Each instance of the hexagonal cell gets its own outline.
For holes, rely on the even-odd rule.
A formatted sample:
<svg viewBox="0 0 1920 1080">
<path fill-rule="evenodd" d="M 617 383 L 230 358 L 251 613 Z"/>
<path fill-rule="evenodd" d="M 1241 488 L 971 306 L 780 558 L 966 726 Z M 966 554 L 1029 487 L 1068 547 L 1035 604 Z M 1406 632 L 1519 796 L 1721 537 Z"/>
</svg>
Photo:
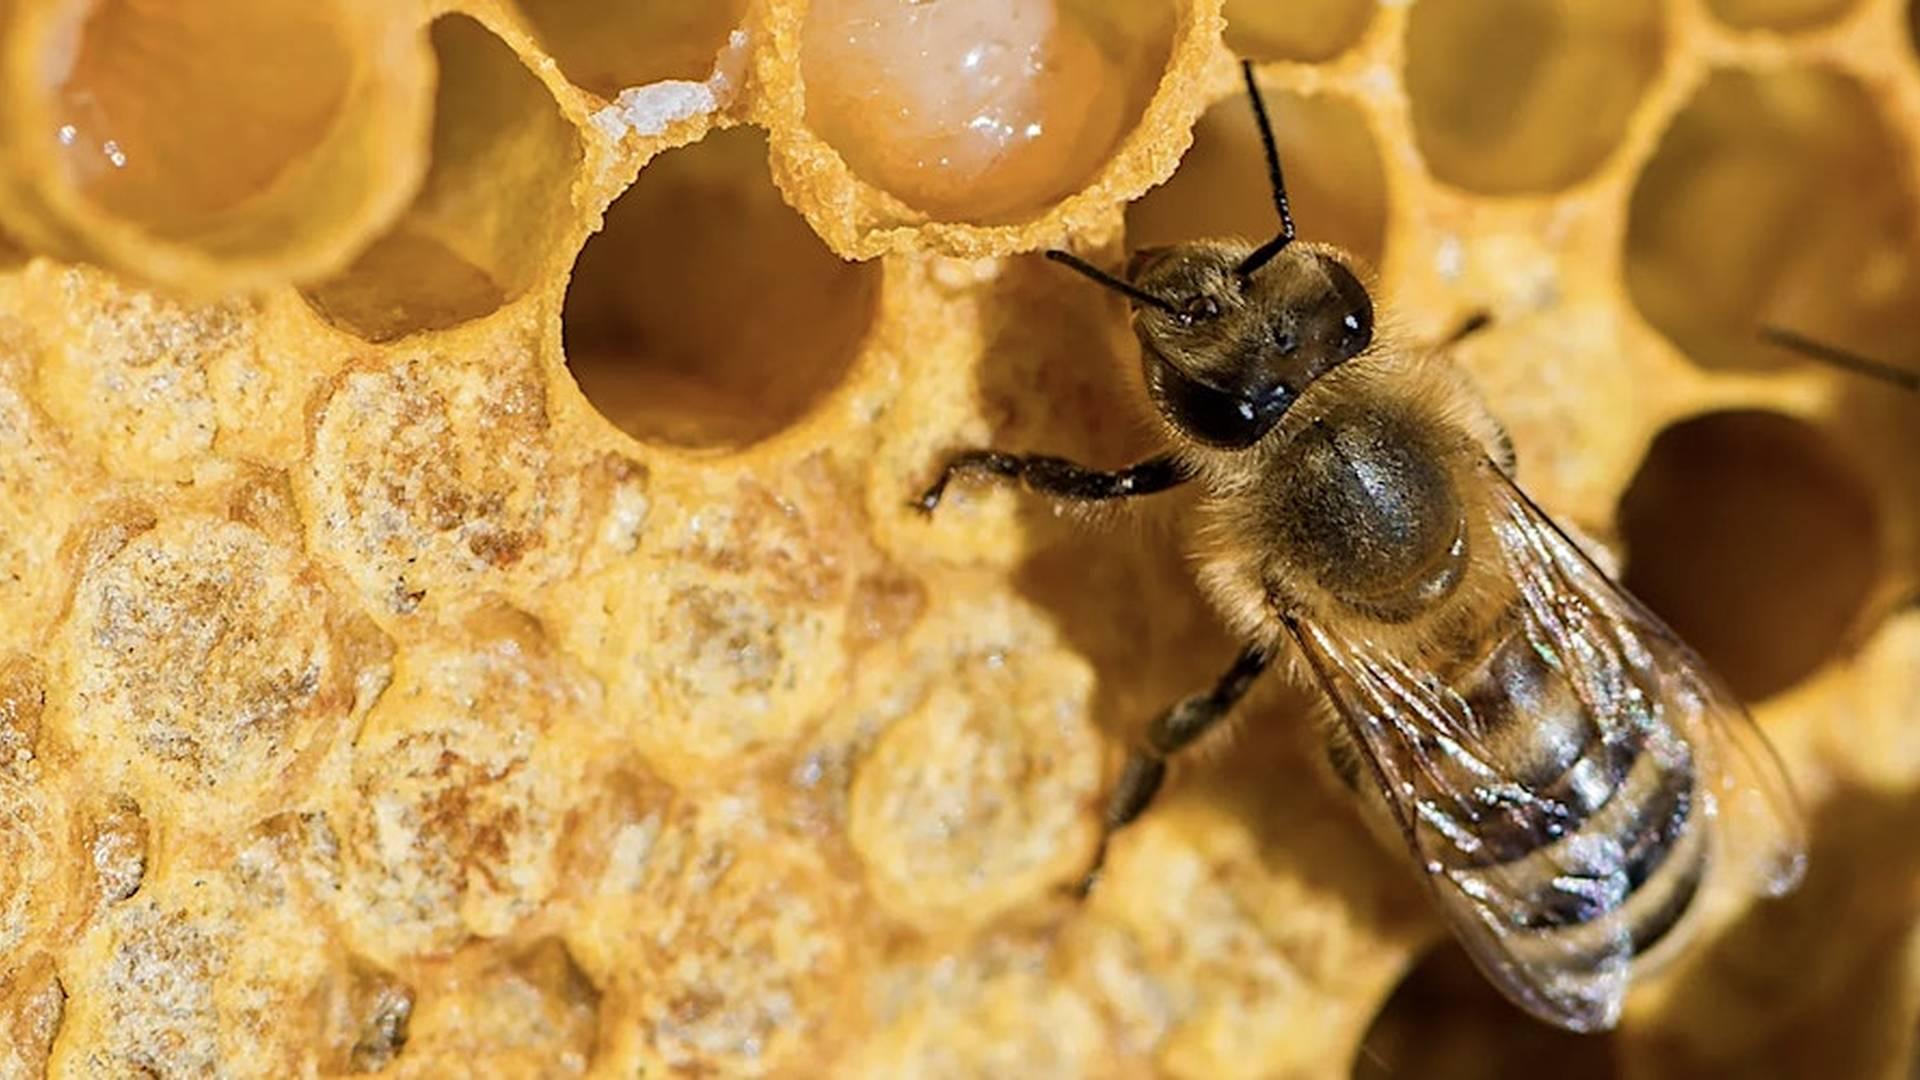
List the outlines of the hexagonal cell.
<svg viewBox="0 0 1920 1080">
<path fill-rule="evenodd" d="M 0 121 L 0 154 L 14 175 L 1 200 L 17 228 L 51 250 L 209 293 L 330 270 L 399 208 L 418 182 L 421 162 L 414 144 L 424 127 L 431 79 L 415 13 L 363 0 L 311 5 L 265 5 L 218 0 L 66 0 L 13 7 L 5 116 Z"/>
<path fill-rule="evenodd" d="M 1334 243 L 1378 266 L 1384 254 L 1388 207 L 1381 161 L 1364 113 L 1350 101 L 1340 96 L 1267 92 L 1263 94 L 1283 163 L 1292 213 L 1302 237 Z M 1127 208 L 1128 243 L 1135 247 L 1177 243 L 1210 237 L 1239 236 L 1259 240 L 1272 236 L 1279 228 L 1261 142 L 1249 102 L 1239 93 L 1210 107 L 1195 127 L 1194 143 L 1170 180 Z"/>
<path fill-rule="evenodd" d="M 47 1063 L 65 1011 L 66 994 L 58 975 L 53 957 L 43 951 L 24 956 L 9 955 L 0 970 L 0 1075 L 25 1078 L 41 1078 L 47 1076 Z"/>
<path fill-rule="evenodd" d="M 457 993 L 426 996 L 405 1025 L 404 1052 L 394 1051 L 395 1077 L 425 1078 L 459 1072 L 465 1064 L 484 1060 L 493 1075 L 555 1078 L 584 1075 L 593 1059 L 600 1020 L 600 996 L 559 941 L 548 939 L 460 978 Z"/>
<path fill-rule="evenodd" d="M 163 235 L 190 235 L 274 183 L 324 135 L 347 96 L 355 58 L 341 28 L 324 5 L 302 10 L 224 3 L 147 4 L 126 0 L 95 3 L 74 28 L 73 54 L 59 85 L 65 123 L 57 133 L 66 167 L 76 185 L 99 205 Z"/>
<path fill-rule="evenodd" d="M 575 268 L 564 308 L 565 349 L 570 369 L 583 392 L 607 420 L 638 439 L 689 448 L 732 449 L 759 441 L 794 423 L 842 381 L 875 316 L 880 277 L 878 264 L 845 262 L 828 251 L 772 185 L 766 165 L 766 138 L 757 131 L 736 128 L 658 157 L 608 210 L 604 230 L 588 242 Z"/>
<path fill-rule="evenodd" d="M 1428 1080 L 1476 1080 L 1483 1077 L 1557 1076 L 1572 1080 L 1606 1080 L 1617 1075 L 1613 1039 L 1572 1034 L 1529 1019 L 1495 990 L 1458 945 L 1448 942 L 1428 952 L 1407 975 L 1372 1021 L 1354 1062 L 1353 1080 L 1383 1080 L 1416 1076 Z"/>
<path fill-rule="evenodd" d="M 992 223 L 1023 219 L 1091 181 L 1145 109 L 1170 57 L 1174 10 L 1165 0 L 997 0 L 945 5 L 889 0 L 816 0 L 808 10 L 802 46 L 808 122 L 862 178 L 940 220 Z"/>
<path fill-rule="evenodd" d="M 1368 27 L 1377 7 L 1375 0 L 1295 0 L 1289 3 L 1275 3 L 1270 0 L 1228 0 L 1225 6 L 1227 46 L 1240 56 L 1257 60 L 1287 60 L 1313 62 L 1331 59 L 1355 44 Z"/>
<path fill-rule="evenodd" d="M 1827 69 L 1788 69 L 1759 74 L 1724 70 L 1713 75 L 1678 115 L 1639 179 L 1632 197 L 1626 240 L 1626 275 L 1630 295 L 1643 316 L 1698 363 L 1713 369 L 1786 364 L 1790 355 L 1757 343 L 1756 324 L 1769 321 L 1873 355 L 1902 357 L 1920 324 L 1920 250 L 1914 243 L 1915 213 L 1900 151 L 1864 87 L 1849 77 Z"/>
<path fill-rule="evenodd" d="M 1708 0 L 1708 7 L 1717 18 L 1728 25 L 1742 29 L 1764 29 L 1784 31 L 1795 31 L 1811 28 L 1834 19 L 1859 6 L 1857 0 Z"/>
<path fill-rule="evenodd" d="M 1809 676 L 1835 655 L 1868 599 L 1880 562 L 1878 520 L 1870 490 L 1816 429 L 1781 414 L 1757 411 L 1711 413 L 1681 422 L 1660 433 L 1620 502 L 1619 527 L 1629 552 L 1624 584 L 1656 611 L 1751 703 L 1777 694 Z"/>
<path fill-rule="evenodd" d="M 615 99 L 623 89 L 669 79 L 705 79 L 733 29 L 739 26 L 747 8 L 746 0 L 702 0 L 696 4 L 678 0 L 645 0 L 611 5 L 593 0 L 518 0 L 518 5 L 543 49 L 555 59 L 568 81 L 605 99 Z"/>
<path fill-rule="evenodd" d="M 1591 3 L 1580 0 L 1423 0 L 1409 14 L 1406 78 L 1417 144 L 1435 178 L 1473 192 L 1498 195 L 1555 191 L 1591 175 L 1619 143 L 1641 97 L 1659 69 L 1665 43 L 1657 0 Z"/>
<path fill-rule="evenodd" d="M 311 305 L 329 322 L 366 340 L 384 342 L 425 330 L 443 329 L 493 312 L 551 273 L 556 245 L 571 219 L 569 193 L 583 153 L 578 136 L 546 89 L 511 50 L 478 21 L 453 14 L 435 21 L 430 34 L 440 71 L 430 170 L 420 193 L 399 224 L 364 251 L 342 275 L 302 290 Z"/>
</svg>

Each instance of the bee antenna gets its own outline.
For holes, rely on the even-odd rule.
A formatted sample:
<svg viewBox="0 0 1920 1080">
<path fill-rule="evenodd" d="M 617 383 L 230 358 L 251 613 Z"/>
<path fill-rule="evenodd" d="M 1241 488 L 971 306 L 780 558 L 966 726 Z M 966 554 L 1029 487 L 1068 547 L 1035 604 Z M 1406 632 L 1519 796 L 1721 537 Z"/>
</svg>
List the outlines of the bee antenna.
<svg viewBox="0 0 1920 1080">
<path fill-rule="evenodd" d="M 1242 73 L 1263 145 L 1275 204 L 1281 221 L 1281 232 L 1247 256 L 1235 269 L 1236 275 L 1243 279 L 1251 276 L 1294 240 L 1295 231 L 1278 151 L 1268 115 L 1254 73 L 1251 61 L 1241 60 Z"/>
<path fill-rule="evenodd" d="M 1120 278 L 1100 269 L 1068 252 L 1056 249 L 1045 252 L 1047 258 L 1067 266 L 1107 288 L 1125 295 L 1133 301 L 1159 309 L 1169 314 L 1178 315 L 1177 311 L 1170 301 L 1147 292 Z"/>
<path fill-rule="evenodd" d="M 1790 349 L 1807 357 L 1840 369 L 1878 379 L 1910 391 L 1920 392 L 1920 372 L 1871 359 L 1841 348 L 1812 339 L 1780 327 L 1762 326 L 1759 333 L 1763 340 Z"/>
</svg>

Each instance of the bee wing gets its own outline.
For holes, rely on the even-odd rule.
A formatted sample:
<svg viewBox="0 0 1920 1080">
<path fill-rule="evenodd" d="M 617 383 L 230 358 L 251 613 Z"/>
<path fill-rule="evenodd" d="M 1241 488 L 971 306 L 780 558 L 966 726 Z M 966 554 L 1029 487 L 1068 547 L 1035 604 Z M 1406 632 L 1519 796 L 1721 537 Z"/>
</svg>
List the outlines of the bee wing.
<svg viewBox="0 0 1920 1080">
<path fill-rule="evenodd" d="M 1536 874 L 1512 873 L 1492 859 L 1475 859 L 1482 827 L 1561 835 L 1552 824 L 1561 804 L 1528 789 L 1519 771 L 1483 735 L 1488 729 L 1467 699 L 1442 679 L 1366 642 L 1349 640 L 1316 623 L 1300 620 L 1292 632 L 1372 770 L 1380 792 L 1453 931 L 1483 972 L 1516 1004 L 1546 1021 L 1580 1031 L 1611 1028 L 1618 1016 L 1637 946 L 1624 907 L 1632 888 L 1620 871 L 1621 853 L 1614 839 L 1569 833 L 1559 841 L 1568 868 L 1552 879 L 1552 903 L 1586 908 L 1578 934 L 1537 937 L 1528 922 L 1544 903 Z M 1609 754 L 1632 743 L 1672 770 L 1691 770 L 1727 794 L 1750 796 L 1773 818 L 1778 835 L 1764 866 L 1763 882 L 1776 891 L 1792 887 L 1802 867 L 1803 829 L 1785 773 L 1735 698 L 1656 617 L 1614 585 L 1525 495 L 1503 478 L 1493 483 L 1492 532 L 1519 593 L 1518 623 L 1533 651 L 1562 677 Z"/>
<path fill-rule="evenodd" d="M 1496 531 L 1510 574 L 1519 582 L 1533 639 L 1561 650 L 1577 680 L 1576 690 L 1588 704 L 1607 701 L 1633 706 L 1636 692 L 1655 705 L 1661 721 L 1687 742 L 1720 807 L 1738 806 L 1745 820 L 1768 831 L 1751 846 L 1753 884 L 1766 895 L 1778 896 L 1794 890 L 1805 873 L 1806 826 L 1797 796 L 1781 760 L 1734 693 L 1702 659 L 1642 603 L 1612 582 L 1577 545 L 1506 476 L 1489 467 L 1495 475 Z"/>
</svg>

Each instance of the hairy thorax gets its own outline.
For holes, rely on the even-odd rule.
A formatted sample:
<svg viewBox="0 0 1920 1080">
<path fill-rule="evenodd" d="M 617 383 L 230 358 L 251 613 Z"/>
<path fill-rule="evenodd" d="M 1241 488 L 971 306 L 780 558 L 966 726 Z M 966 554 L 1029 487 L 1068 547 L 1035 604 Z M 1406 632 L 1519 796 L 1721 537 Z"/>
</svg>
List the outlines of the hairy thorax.
<svg viewBox="0 0 1920 1080">
<path fill-rule="evenodd" d="M 1280 432 L 1233 476 L 1216 473 L 1206 505 L 1200 552 L 1202 580 L 1232 623 L 1257 637 L 1277 637 L 1283 617 L 1311 618 L 1324 624 L 1365 624 L 1368 638 L 1412 636 L 1425 652 L 1477 622 L 1472 613 L 1498 606 L 1500 597 L 1479 595 L 1498 582 L 1475 563 L 1494 551 L 1479 509 L 1488 458 L 1474 433 L 1420 396 L 1336 393 Z"/>
</svg>

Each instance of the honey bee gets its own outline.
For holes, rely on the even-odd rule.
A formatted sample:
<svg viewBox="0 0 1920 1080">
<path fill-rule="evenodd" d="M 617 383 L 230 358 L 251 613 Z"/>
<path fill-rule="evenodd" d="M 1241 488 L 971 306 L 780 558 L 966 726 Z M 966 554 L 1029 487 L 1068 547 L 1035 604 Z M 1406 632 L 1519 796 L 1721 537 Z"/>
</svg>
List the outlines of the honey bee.
<svg viewBox="0 0 1920 1080">
<path fill-rule="evenodd" d="M 1058 458 L 977 449 L 956 453 L 914 505 L 931 514 L 953 479 L 980 476 L 1067 500 L 1127 500 L 1191 483 L 1200 489 L 1194 549 L 1199 582 L 1244 645 L 1216 682 L 1154 718 L 1111 792 L 1090 887 L 1111 834 L 1140 816 L 1164 781 L 1168 759 L 1216 726 L 1279 656 L 1289 655 L 1332 705 L 1335 758 L 1370 811 L 1400 837 L 1445 921 L 1488 979 L 1527 1013 L 1576 1032 L 1614 1027 L 1630 977 L 1674 943 L 1710 869 L 1738 863 L 1763 892 L 1789 891 L 1804 871 L 1804 827 L 1784 768 L 1729 689 L 1654 615 L 1614 583 L 1511 479 L 1515 463 L 1504 432 L 1438 346 L 1416 347 L 1380 330 L 1364 267 L 1340 248 L 1296 239 L 1278 154 L 1250 64 L 1243 67 L 1282 228 L 1270 241 L 1206 240 L 1135 252 L 1119 277 L 1060 250 L 1047 255 L 1129 299 L 1145 383 L 1171 449 L 1126 468 L 1105 472 Z M 1741 857 L 1719 826 L 1731 798 L 1754 806 L 1769 835 Z"/>
</svg>

